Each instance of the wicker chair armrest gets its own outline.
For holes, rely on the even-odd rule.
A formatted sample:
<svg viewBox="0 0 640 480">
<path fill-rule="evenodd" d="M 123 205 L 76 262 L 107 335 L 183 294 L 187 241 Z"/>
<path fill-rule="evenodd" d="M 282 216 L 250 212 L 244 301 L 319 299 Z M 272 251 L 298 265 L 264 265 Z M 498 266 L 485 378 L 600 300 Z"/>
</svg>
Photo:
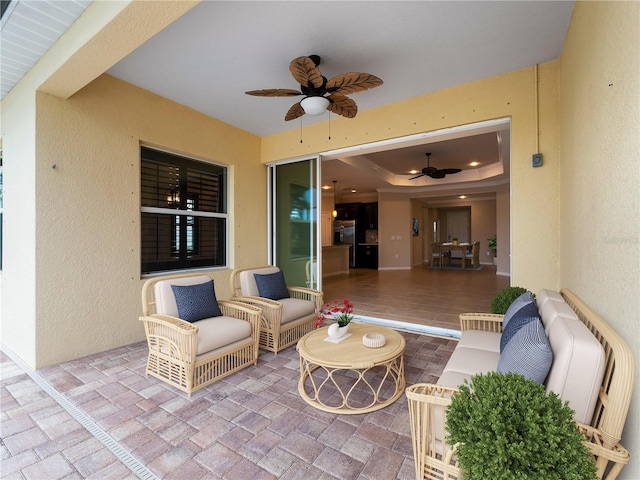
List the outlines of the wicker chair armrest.
<svg viewBox="0 0 640 480">
<path fill-rule="evenodd" d="M 142 316 L 138 319 L 146 324 L 161 325 L 175 331 L 179 335 L 197 335 L 199 329 L 193 324 L 174 316 L 155 314 L 146 316 Z"/>
<path fill-rule="evenodd" d="M 486 313 L 463 313 L 459 315 L 461 331 L 472 330 L 476 330 L 500 333 L 502 332 L 502 323 L 505 315 Z"/>
<path fill-rule="evenodd" d="M 594 457 L 597 469 L 597 476 L 601 479 L 612 480 L 616 478 L 624 466 L 630 462 L 630 453 L 619 443 L 612 448 L 606 447 L 603 441 L 601 432 L 597 429 L 589 425 L 577 423 L 578 430 L 585 435 L 586 439 L 583 443 Z"/>
<path fill-rule="evenodd" d="M 449 446 L 445 440 L 447 436 L 445 410 L 451 402 L 451 396 L 458 392 L 458 389 L 434 384 L 419 383 L 408 387 L 405 391 L 408 401 L 411 433 L 414 456 L 414 464 L 416 471 L 416 478 L 443 479 L 458 479 L 462 477 L 457 460 L 456 455 L 458 445 Z"/>
<path fill-rule="evenodd" d="M 321 308 L 323 304 L 323 292 L 305 287 L 292 286 L 287 288 L 292 298 L 296 298 L 310 301 L 315 303 L 317 311 Z"/>
<path fill-rule="evenodd" d="M 452 387 L 447 387 L 442 385 L 425 383 L 419 383 L 407 387 L 405 392 L 410 404 L 415 403 L 430 403 L 442 406 L 448 406 L 451 402 L 451 396 L 459 392 L 459 389 Z"/>
<path fill-rule="evenodd" d="M 253 296 L 236 296 L 231 299 L 231 301 L 239 302 L 251 305 L 263 309 L 263 308 L 281 310 L 283 305 L 278 301 L 263 297 Z"/>
<path fill-rule="evenodd" d="M 197 348 L 197 338 L 198 330 L 197 326 L 176 317 L 166 315 L 152 314 L 154 315 L 140 317 L 140 321 L 144 323 L 148 346 L 149 349 L 165 356 L 176 359 L 180 361 L 193 363 L 195 359 Z"/>
</svg>

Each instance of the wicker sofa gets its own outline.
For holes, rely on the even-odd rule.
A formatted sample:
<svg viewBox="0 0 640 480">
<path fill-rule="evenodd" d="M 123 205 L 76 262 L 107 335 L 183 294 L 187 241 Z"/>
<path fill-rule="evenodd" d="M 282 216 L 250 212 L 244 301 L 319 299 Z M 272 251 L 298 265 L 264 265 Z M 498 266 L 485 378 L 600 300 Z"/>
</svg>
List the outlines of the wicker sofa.
<svg viewBox="0 0 640 480">
<path fill-rule="evenodd" d="M 191 395 L 195 391 L 239 370 L 257 363 L 261 313 L 260 309 L 239 302 L 218 300 L 213 296 L 212 301 L 216 302 L 219 309 L 218 316 L 187 321 L 179 317 L 179 306 L 172 286 L 183 287 L 199 287 L 212 281 L 208 275 L 176 274 L 150 278 L 144 284 L 142 290 L 142 302 L 143 314 L 140 318 L 144 325 L 148 346 L 148 356 L 146 374 L 153 376 Z M 214 288 L 210 285 L 209 292 Z"/>
<path fill-rule="evenodd" d="M 548 391 L 555 391 L 575 412 L 574 419 L 585 436 L 585 442 L 595 458 L 599 479 L 614 480 L 629 461 L 629 452 L 619 444 L 630 405 L 634 375 L 634 360 L 629 347 L 616 332 L 572 292 L 565 289 L 559 292 L 544 290 L 539 292 L 535 301 L 553 353 L 553 361 L 544 383 Z M 446 421 L 445 410 L 458 386 L 475 374 L 496 370 L 500 359 L 500 341 L 502 334 L 503 315 L 469 313 L 460 315 L 462 335 L 437 384 L 416 384 L 407 388 L 416 473 L 416 479 L 450 480 L 463 478 L 456 459 L 456 448 L 446 444 Z"/>
</svg>

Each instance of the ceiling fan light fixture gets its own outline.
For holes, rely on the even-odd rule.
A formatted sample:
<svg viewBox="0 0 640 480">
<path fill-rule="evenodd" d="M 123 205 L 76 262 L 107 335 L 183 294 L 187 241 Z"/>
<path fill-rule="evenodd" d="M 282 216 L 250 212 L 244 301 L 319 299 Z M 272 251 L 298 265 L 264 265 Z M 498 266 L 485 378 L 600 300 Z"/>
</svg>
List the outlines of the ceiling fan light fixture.
<svg viewBox="0 0 640 480">
<path fill-rule="evenodd" d="M 312 115 L 316 115 L 324 113 L 331 102 L 326 97 L 320 96 L 311 96 L 309 97 L 305 97 L 300 103 L 306 114 Z"/>
</svg>

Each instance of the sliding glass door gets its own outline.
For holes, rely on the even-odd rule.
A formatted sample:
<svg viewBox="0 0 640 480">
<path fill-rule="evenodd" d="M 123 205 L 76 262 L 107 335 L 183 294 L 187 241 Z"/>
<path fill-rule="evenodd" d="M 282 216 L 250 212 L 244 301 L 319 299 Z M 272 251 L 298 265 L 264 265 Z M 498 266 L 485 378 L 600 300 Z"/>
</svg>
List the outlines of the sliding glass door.
<svg viewBox="0 0 640 480">
<path fill-rule="evenodd" d="M 269 258 L 270 263 L 278 266 L 284 273 L 287 284 L 293 286 L 306 286 L 316 289 L 321 288 L 318 270 L 318 262 L 320 258 L 319 241 L 320 196 L 318 187 L 319 183 L 319 158 L 313 158 L 269 165 L 269 229 L 270 233 Z"/>
</svg>

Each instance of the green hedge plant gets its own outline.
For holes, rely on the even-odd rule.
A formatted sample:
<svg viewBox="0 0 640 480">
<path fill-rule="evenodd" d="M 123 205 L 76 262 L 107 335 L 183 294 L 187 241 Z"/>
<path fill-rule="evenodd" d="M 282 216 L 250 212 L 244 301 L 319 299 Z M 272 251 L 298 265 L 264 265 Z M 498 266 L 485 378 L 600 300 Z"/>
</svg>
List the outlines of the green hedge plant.
<svg viewBox="0 0 640 480">
<path fill-rule="evenodd" d="M 495 372 L 473 376 L 470 383 L 466 381 L 452 398 L 452 403 L 447 409 L 447 440 L 450 446 L 460 442 L 457 455 L 465 480 L 584 480 L 597 479 L 595 464 L 587 448 L 582 442 L 585 438 L 578 430 L 573 417 L 574 411 L 553 392 L 547 395 L 543 386 L 516 373 L 503 374 Z"/>
<path fill-rule="evenodd" d="M 492 313 L 497 314 L 505 314 L 508 308 L 514 300 L 527 291 L 527 289 L 521 287 L 513 286 L 509 286 L 511 287 L 506 287 L 496 293 L 492 300 L 491 305 L 491 309 Z"/>
</svg>

